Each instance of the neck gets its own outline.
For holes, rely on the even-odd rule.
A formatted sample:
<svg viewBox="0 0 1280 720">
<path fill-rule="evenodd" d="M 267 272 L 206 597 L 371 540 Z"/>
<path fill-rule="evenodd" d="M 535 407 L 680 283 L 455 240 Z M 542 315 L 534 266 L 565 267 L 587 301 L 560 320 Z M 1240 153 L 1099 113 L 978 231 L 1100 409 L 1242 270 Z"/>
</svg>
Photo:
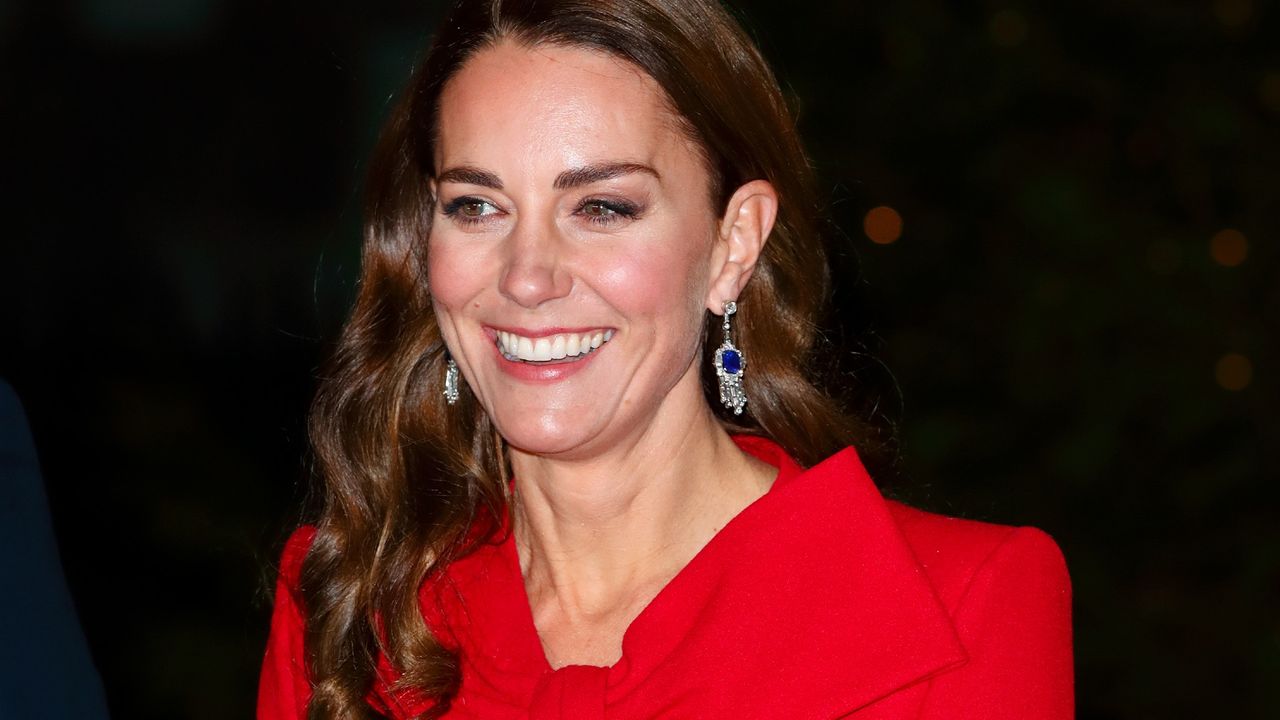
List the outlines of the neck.
<svg viewBox="0 0 1280 720">
<path fill-rule="evenodd" d="M 769 490 L 776 470 L 740 451 L 706 406 L 699 395 L 689 412 L 665 412 L 645 430 L 603 453 L 569 461 L 512 452 L 511 459 L 517 482 L 514 523 L 524 577 L 535 614 L 550 613 L 573 622 L 626 614 L 633 616 L 737 513 Z"/>
</svg>

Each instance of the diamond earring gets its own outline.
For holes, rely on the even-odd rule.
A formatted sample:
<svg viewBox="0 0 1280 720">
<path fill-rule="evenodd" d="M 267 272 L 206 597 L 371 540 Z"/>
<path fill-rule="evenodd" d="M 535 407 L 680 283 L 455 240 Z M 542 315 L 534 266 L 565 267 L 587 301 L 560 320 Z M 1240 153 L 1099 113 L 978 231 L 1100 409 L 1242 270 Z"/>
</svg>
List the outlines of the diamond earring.
<svg viewBox="0 0 1280 720">
<path fill-rule="evenodd" d="M 447 361 L 443 394 L 448 405 L 455 405 L 459 397 L 459 381 L 460 375 L 458 367 L 453 359 L 450 356 Z"/>
<path fill-rule="evenodd" d="M 733 344 L 731 337 L 731 316 L 737 312 L 736 302 L 729 301 L 724 303 L 723 328 L 723 342 L 714 354 L 714 364 L 719 383 L 720 402 L 727 408 L 731 408 L 735 415 L 740 415 L 747 402 L 742 383 L 746 365 L 746 360 L 739 349 Z"/>
</svg>

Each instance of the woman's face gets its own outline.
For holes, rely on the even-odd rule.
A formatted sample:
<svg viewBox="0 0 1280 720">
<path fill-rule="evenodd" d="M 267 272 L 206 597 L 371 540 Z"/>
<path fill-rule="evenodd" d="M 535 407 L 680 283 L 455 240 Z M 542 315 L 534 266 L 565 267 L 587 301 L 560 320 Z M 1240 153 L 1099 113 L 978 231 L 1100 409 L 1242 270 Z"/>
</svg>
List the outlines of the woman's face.
<svg viewBox="0 0 1280 720">
<path fill-rule="evenodd" d="M 469 386 L 510 445 L 527 452 L 568 457 L 589 455 L 628 437 L 675 421 L 688 422 L 702 398 L 698 369 L 701 330 L 711 294 L 719 219 L 710 204 L 708 175 L 695 145 L 681 133 L 658 84 L 635 67 L 595 51 L 554 47 L 525 48 L 505 42 L 475 55 L 447 84 L 441 98 L 434 187 L 437 200 L 429 241 L 429 283 L 442 333 Z"/>
</svg>

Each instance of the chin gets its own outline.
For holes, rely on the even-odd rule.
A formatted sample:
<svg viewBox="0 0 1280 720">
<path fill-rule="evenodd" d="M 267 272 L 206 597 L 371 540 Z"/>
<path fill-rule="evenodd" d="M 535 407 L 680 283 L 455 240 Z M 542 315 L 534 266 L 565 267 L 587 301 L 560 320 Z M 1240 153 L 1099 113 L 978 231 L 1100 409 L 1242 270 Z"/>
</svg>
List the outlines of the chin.
<svg viewBox="0 0 1280 720">
<path fill-rule="evenodd" d="M 600 437 L 601 429 L 597 424 L 584 417 L 580 408 L 559 412 L 545 412 L 540 416 L 522 418 L 518 420 L 494 418 L 499 432 L 510 446 L 527 454 L 566 456 L 587 448 Z"/>
</svg>

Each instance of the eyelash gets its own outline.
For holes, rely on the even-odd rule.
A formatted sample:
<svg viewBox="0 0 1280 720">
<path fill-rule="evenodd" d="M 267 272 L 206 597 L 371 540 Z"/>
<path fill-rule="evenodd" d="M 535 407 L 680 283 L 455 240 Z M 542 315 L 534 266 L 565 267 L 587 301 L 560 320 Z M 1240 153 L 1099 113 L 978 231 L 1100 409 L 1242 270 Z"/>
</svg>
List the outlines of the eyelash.
<svg viewBox="0 0 1280 720">
<path fill-rule="evenodd" d="M 479 198 L 468 196 L 462 196 L 451 201 L 444 205 L 441 209 L 443 215 L 452 219 L 456 222 L 463 225 L 475 225 L 484 222 L 485 216 L 469 216 L 461 214 L 462 208 L 469 205 L 477 205 L 481 204 L 493 206 L 493 204 Z"/>
<path fill-rule="evenodd" d="M 631 202 L 598 198 L 587 198 L 580 202 L 574 212 L 585 216 L 590 223 L 601 226 L 608 226 L 618 222 L 620 218 L 630 220 L 640 216 L 642 209 Z M 469 205 L 487 205 L 497 208 L 491 202 L 472 196 L 464 196 L 455 199 L 444 205 L 441 210 L 442 214 L 460 224 L 473 226 L 485 222 L 488 215 L 470 216 L 462 214 L 462 209 Z M 609 214 L 597 215 L 584 214 L 584 210 L 591 206 L 597 206 L 610 212 Z"/>
</svg>

